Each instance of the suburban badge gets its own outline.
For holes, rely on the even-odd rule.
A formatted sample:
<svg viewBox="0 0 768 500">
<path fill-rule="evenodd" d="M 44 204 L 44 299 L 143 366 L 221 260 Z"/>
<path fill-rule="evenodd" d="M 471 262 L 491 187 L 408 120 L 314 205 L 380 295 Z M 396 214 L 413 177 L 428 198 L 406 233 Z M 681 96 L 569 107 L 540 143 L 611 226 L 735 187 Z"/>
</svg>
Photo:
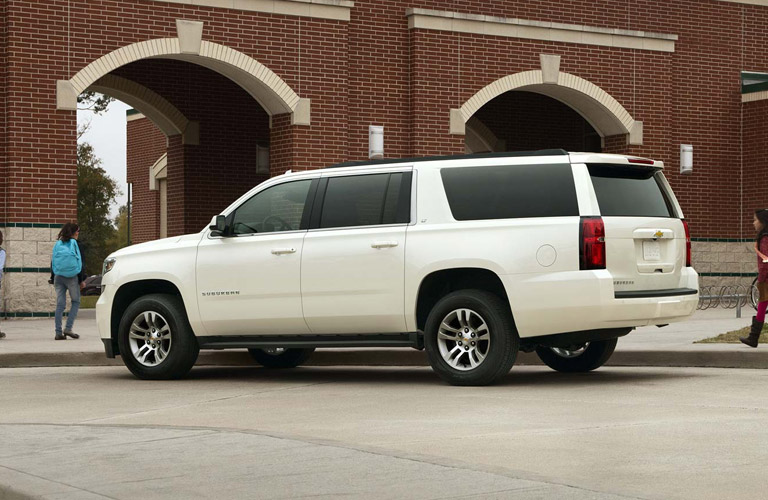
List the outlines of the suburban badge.
<svg viewBox="0 0 768 500">
<path fill-rule="evenodd" d="M 201 292 L 202 297 L 219 296 L 230 296 L 239 295 L 240 291 L 238 290 L 230 290 L 226 291 L 207 291 Z"/>
</svg>

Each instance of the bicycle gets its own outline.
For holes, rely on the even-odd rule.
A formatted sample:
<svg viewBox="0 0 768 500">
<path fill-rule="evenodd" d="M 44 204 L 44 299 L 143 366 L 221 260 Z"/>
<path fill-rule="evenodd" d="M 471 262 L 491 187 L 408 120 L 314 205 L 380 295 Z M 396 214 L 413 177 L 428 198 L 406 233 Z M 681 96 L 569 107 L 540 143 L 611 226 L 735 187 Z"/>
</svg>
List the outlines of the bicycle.
<svg viewBox="0 0 768 500">
<path fill-rule="evenodd" d="M 759 301 L 759 291 L 756 285 L 758 277 L 755 277 L 751 284 L 749 297 L 750 303 L 755 310 L 757 309 L 757 305 Z"/>
</svg>

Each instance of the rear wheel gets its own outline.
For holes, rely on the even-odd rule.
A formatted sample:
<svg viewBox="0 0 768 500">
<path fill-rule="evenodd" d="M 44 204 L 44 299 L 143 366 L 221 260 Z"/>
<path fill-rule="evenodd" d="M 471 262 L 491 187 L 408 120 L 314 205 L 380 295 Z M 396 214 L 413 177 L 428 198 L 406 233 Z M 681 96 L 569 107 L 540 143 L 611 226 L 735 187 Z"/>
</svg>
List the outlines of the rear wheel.
<svg viewBox="0 0 768 500">
<path fill-rule="evenodd" d="M 121 320 L 118 332 L 118 340 L 121 357 L 128 368 L 136 377 L 143 379 L 170 379 L 182 377 L 187 374 L 194 364 L 199 354 L 199 347 L 188 322 L 183 303 L 180 297 L 162 294 L 154 294 L 141 297 L 132 302 L 125 311 Z"/>
<path fill-rule="evenodd" d="M 562 372 L 585 372 L 593 370 L 603 365 L 610 357 L 614 351 L 618 338 L 614 339 L 588 342 L 580 345 L 570 346 L 567 348 L 562 348 L 542 346 L 537 346 L 536 351 L 537 355 L 546 365 L 555 370 Z"/>
<path fill-rule="evenodd" d="M 757 276 L 752 282 L 750 288 L 750 292 L 749 297 L 751 306 L 756 310 L 759 302 L 759 298 L 760 294 L 759 290 L 757 286 Z"/>
<path fill-rule="evenodd" d="M 431 366 L 442 379 L 453 385 L 476 386 L 492 384 L 504 377 L 514 364 L 519 347 L 519 340 L 508 306 L 497 295 L 481 290 L 461 290 L 449 294 L 438 301 L 428 316 L 425 329 L 425 346 Z"/>
<path fill-rule="evenodd" d="M 294 368 L 306 362 L 315 349 L 311 348 L 302 349 L 298 348 L 267 348 L 261 349 L 255 348 L 251 348 L 247 350 L 253 359 L 266 368 Z"/>
</svg>

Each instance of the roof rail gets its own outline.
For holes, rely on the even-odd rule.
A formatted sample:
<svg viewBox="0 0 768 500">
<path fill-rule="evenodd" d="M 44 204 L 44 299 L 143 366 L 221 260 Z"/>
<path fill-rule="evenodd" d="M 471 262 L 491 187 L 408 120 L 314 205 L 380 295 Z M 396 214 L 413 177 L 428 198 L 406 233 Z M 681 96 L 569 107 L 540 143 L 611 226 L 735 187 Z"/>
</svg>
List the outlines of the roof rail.
<svg viewBox="0 0 768 500">
<path fill-rule="evenodd" d="M 358 166 L 372 166 L 399 163 L 407 163 L 442 160 L 456 160 L 471 159 L 490 158 L 513 157 L 542 156 L 567 156 L 568 154 L 564 149 L 544 149 L 546 150 L 529 151 L 501 152 L 440 156 L 433 156 L 410 158 L 372 160 L 350 161 L 339 163 L 324 168 L 334 168 Z"/>
</svg>

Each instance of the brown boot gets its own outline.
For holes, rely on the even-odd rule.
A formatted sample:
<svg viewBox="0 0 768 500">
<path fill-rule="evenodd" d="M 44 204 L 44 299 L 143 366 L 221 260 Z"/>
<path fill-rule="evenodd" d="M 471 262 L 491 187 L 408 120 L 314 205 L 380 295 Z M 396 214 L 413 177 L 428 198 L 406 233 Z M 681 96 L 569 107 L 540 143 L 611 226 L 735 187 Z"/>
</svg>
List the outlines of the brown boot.
<svg viewBox="0 0 768 500">
<path fill-rule="evenodd" d="M 758 322 L 753 315 L 751 328 L 749 336 L 745 338 L 741 336 L 740 341 L 743 343 L 751 347 L 756 348 L 758 345 L 758 340 L 760 336 L 764 323 L 765 322 Z"/>
</svg>

